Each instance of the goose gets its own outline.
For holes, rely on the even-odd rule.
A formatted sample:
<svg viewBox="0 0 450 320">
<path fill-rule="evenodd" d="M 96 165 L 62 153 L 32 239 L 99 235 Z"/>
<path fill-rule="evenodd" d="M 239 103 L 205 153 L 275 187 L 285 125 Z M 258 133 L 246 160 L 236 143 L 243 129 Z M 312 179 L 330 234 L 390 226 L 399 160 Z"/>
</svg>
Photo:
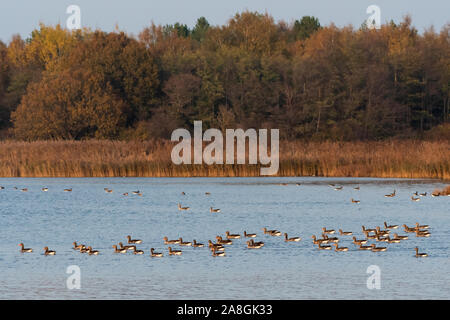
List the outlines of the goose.
<svg viewBox="0 0 450 320">
<path fill-rule="evenodd" d="M 194 238 L 192 246 L 195 247 L 204 247 L 204 244 L 202 243 L 197 243 L 195 239 Z"/>
<path fill-rule="evenodd" d="M 75 250 L 79 250 L 85 246 L 82 244 L 78 245 L 77 242 L 73 242 L 73 247 L 74 245 L 73 249 Z"/>
<path fill-rule="evenodd" d="M 127 192 L 123 193 L 123 196 L 128 196 L 129 194 L 130 193 Z"/>
<path fill-rule="evenodd" d="M 414 227 L 413 230 L 414 228 L 414 232 L 425 233 L 429 233 L 431 232 L 427 229 L 422 229 L 418 227 Z"/>
<path fill-rule="evenodd" d="M 212 207 L 210 207 L 210 212 L 213 213 L 219 213 L 220 211 L 220 209 L 215 209 Z"/>
<path fill-rule="evenodd" d="M 55 251 L 51 250 L 48 249 L 48 247 L 44 247 L 44 255 L 55 255 L 56 253 Z"/>
<path fill-rule="evenodd" d="M 21 243 L 18 245 L 22 248 L 19 250 L 23 253 L 28 253 L 33 252 L 33 249 L 29 248 L 24 248 L 24 244 L 22 243 Z"/>
<path fill-rule="evenodd" d="M 378 225 L 376 228 L 376 234 L 382 236 L 388 235 L 391 232 L 388 230 L 381 230 L 381 229 Z"/>
<path fill-rule="evenodd" d="M 264 246 L 264 242 L 262 241 L 256 242 L 252 239 L 250 239 L 251 243 L 254 245 L 260 246 Z"/>
<path fill-rule="evenodd" d="M 140 191 L 138 190 L 134 191 L 131 192 L 136 195 L 140 194 Z"/>
<path fill-rule="evenodd" d="M 334 190 L 339 191 L 343 189 L 343 186 L 338 186 L 340 187 L 335 187 Z"/>
<path fill-rule="evenodd" d="M 250 238 L 254 238 L 257 236 L 255 235 L 257 234 L 253 233 L 248 234 L 245 230 L 244 232 L 244 237 Z"/>
<path fill-rule="evenodd" d="M 437 193 L 432 193 L 431 196 L 433 197 L 437 197 L 440 195 Z"/>
<path fill-rule="evenodd" d="M 163 253 L 156 252 L 155 253 L 154 248 L 152 248 L 150 249 L 151 253 L 151 257 L 163 257 Z"/>
<path fill-rule="evenodd" d="M 315 244 L 328 243 L 328 240 L 326 239 L 316 239 L 316 237 L 314 234 L 312 237 L 314 245 Z"/>
<path fill-rule="evenodd" d="M 352 232 L 345 232 L 341 230 L 343 229 L 339 229 L 340 236 L 341 235 L 352 235 Z"/>
<path fill-rule="evenodd" d="M 333 229 L 329 229 L 327 230 L 324 226 L 322 229 L 324 234 L 334 234 L 335 232 L 335 230 Z"/>
<path fill-rule="evenodd" d="M 400 239 L 392 238 L 391 240 L 390 236 L 385 237 L 387 238 L 387 242 L 390 243 L 400 243 L 401 240 Z"/>
<path fill-rule="evenodd" d="M 186 195 L 185 192 L 181 192 L 181 195 Z"/>
<path fill-rule="evenodd" d="M 348 247 L 338 247 L 338 244 L 336 243 L 334 243 L 335 249 L 335 251 L 339 252 L 343 252 L 348 251 Z"/>
<path fill-rule="evenodd" d="M 180 242 L 180 240 L 179 239 L 173 240 L 168 240 L 168 237 L 167 236 L 163 238 L 164 242 L 164 244 L 179 244 Z"/>
<path fill-rule="evenodd" d="M 170 246 L 168 247 L 169 255 L 181 255 L 182 253 L 182 251 L 180 250 L 173 250 Z"/>
<path fill-rule="evenodd" d="M 425 193 L 420 193 L 419 196 L 423 196 L 421 197 L 426 196 L 427 196 L 427 192 L 423 192 Z"/>
<path fill-rule="evenodd" d="M 178 203 L 178 210 L 182 211 L 186 211 L 189 210 L 189 207 L 182 207 L 180 203 Z"/>
<path fill-rule="evenodd" d="M 113 245 L 112 247 L 114 248 L 114 252 L 117 253 L 126 253 L 127 251 L 127 249 L 123 248 L 124 249 L 119 249 L 118 250 L 117 245 Z"/>
<path fill-rule="evenodd" d="M 284 233 L 285 238 L 285 242 L 297 242 L 301 241 L 301 237 L 294 237 L 288 238 L 288 237 L 287 233 Z"/>
<path fill-rule="evenodd" d="M 220 246 L 213 246 L 209 248 L 212 252 L 214 250 L 217 251 L 225 251 L 225 248 L 222 246 L 218 247 Z"/>
<path fill-rule="evenodd" d="M 336 237 L 328 237 L 326 234 L 322 233 L 322 237 L 327 240 L 329 241 L 327 242 L 333 242 L 331 243 L 339 242 L 339 239 Z"/>
<path fill-rule="evenodd" d="M 374 245 L 373 243 L 372 246 L 370 247 L 372 247 L 371 251 L 376 252 L 380 252 L 385 251 L 388 249 L 385 247 L 376 247 L 375 243 Z"/>
<path fill-rule="evenodd" d="M 217 243 L 220 244 L 225 245 L 223 244 L 227 245 L 231 245 L 233 243 L 232 240 L 225 240 L 221 238 L 223 237 L 219 236 L 216 236 Z"/>
<path fill-rule="evenodd" d="M 182 238 L 180 236 L 179 241 L 179 245 L 182 246 L 192 246 L 192 243 L 190 242 L 183 242 Z"/>
<path fill-rule="evenodd" d="M 351 197 L 351 202 L 357 204 L 361 203 L 360 202 L 360 200 L 355 200 L 352 198 Z"/>
<path fill-rule="evenodd" d="M 415 247 L 415 257 L 419 258 L 420 257 L 427 257 L 428 255 L 429 254 L 423 253 L 419 253 L 418 251 L 418 247 Z"/>
<path fill-rule="evenodd" d="M 27 192 L 28 190 L 28 188 L 22 188 L 21 191 L 23 192 Z"/>
<path fill-rule="evenodd" d="M 419 225 L 418 221 L 417 223 L 416 221 L 416 229 L 429 229 L 429 225 Z"/>
<path fill-rule="evenodd" d="M 205 192 L 205 195 L 211 195 L 211 193 L 209 192 Z"/>
<path fill-rule="evenodd" d="M 405 236 L 399 235 L 396 233 L 394 233 L 394 239 L 405 240 L 409 239 L 408 238 L 408 236 Z"/>
<path fill-rule="evenodd" d="M 97 250 L 93 250 L 91 246 L 88 246 L 87 249 L 87 253 L 90 255 L 98 255 L 99 253 L 99 251 Z"/>
<path fill-rule="evenodd" d="M 265 228 L 263 228 L 263 230 L 264 234 L 268 234 L 274 236 L 281 236 L 281 232 L 277 230 L 268 230 Z"/>
<path fill-rule="evenodd" d="M 419 199 L 421 198 L 415 198 L 412 196 L 411 195 L 411 200 L 416 202 L 421 200 Z"/>
<path fill-rule="evenodd" d="M 135 246 L 133 252 L 135 255 L 140 255 L 144 254 L 144 251 L 142 250 L 137 250 Z"/>
<path fill-rule="evenodd" d="M 72 188 L 68 189 L 67 187 L 65 190 L 64 188 L 64 192 L 72 192 Z"/>
<path fill-rule="evenodd" d="M 376 229 L 367 228 L 366 230 L 365 226 L 362 226 L 362 230 L 364 233 L 369 232 L 376 232 Z"/>
<path fill-rule="evenodd" d="M 409 227 L 405 224 L 401 225 L 404 227 L 405 231 L 405 232 L 409 233 L 413 233 L 417 231 L 416 230 L 415 228 L 411 228 Z"/>
<path fill-rule="evenodd" d="M 226 235 L 227 239 L 239 239 L 241 236 L 238 234 L 230 234 L 229 231 L 226 231 Z"/>
<path fill-rule="evenodd" d="M 41 190 L 44 192 L 47 192 L 49 189 L 47 187 L 43 187 Z"/>
<path fill-rule="evenodd" d="M 425 231 L 421 231 L 417 230 L 415 234 L 416 234 L 416 237 L 430 237 L 431 234 L 429 232 Z"/>
<path fill-rule="evenodd" d="M 112 189 L 108 189 L 104 191 L 107 193 L 111 193 L 114 191 Z"/>
<path fill-rule="evenodd" d="M 396 190 L 394 190 L 393 193 L 387 194 L 386 193 L 385 197 L 395 197 L 396 193 Z"/>
<path fill-rule="evenodd" d="M 355 190 L 360 190 L 360 186 L 358 186 L 356 187 L 352 188 Z"/>
<path fill-rule="evenodd" d="M 399 226 L 397 225 L 387 225 L 386 221 L 385 223 L 384 221 L 384 225 L 386 229 L 398 229 Z"/>
<path fill-rule="evenodd" d="M 252 249 L 258 249 L 262 247 L 263 245 L 264 244 L 256 243 L 252 240 L 248 240 L 250 241 L 247 241 L 247 248 Z"/>
<path fill-rule="evenodd" d="M 222 257 L 226 255 L 224 251 L 217 252 L 217 251 L 214 247 L 212 250 L 212 256 L 217 257 Z"/>
<path fill-rule="evenodd" d="M 357 249 L 362 250 L 371 250 L 372 248 L 371 244 L 370 246 L 367 246 L 359 245 L 359 248 Z"/>
<path fill-rule="evenodd" d="M 6 188 L 4 186 L 0 186 L 0 190 L 2 190 Z"/>
<path fill-rule="evenodd" d="M 121 249 L 132 250 L 133 250 L 137 247 L 135 245 L 123 246 L 122 242 L 119 242 L 119 245 Z"/>
<path fill-rule="evenodd" d="M 320 243 L 318 243 L 318 249 L 321 250 L 331 250 L 331 246 L 329 245 L 323 245 Z"/>
<path fill-rule="evenodd" d="M 419 196 L 418 191 L 415 191 L 413 194 L 413 195 L 418 196 Z"/>
<path fill-rule="evenodd" d="M 128 242 L 128 244 L 138 244 L 142 243 L 142 240 L 138 239 L 131 239 L 131 236 L 129 235 L 127 236 Z"/>
<path fill-rule="evenodd" d="M 214 243 L 210 240 L 208 240 L 208 244 L 209 248 L 216 248 L 216 249 L 220 248 L 224 249 L 223 245 L 222 245 L 218 243 Z"/>
<path fill-rule="evenodd" d="M 353 243 L 357 245 L 366 244 L 367 242 L 367 240 L 363 239 L 359 240 L 358 241 L 354 235 L 353 237 Z"/>
</svg>

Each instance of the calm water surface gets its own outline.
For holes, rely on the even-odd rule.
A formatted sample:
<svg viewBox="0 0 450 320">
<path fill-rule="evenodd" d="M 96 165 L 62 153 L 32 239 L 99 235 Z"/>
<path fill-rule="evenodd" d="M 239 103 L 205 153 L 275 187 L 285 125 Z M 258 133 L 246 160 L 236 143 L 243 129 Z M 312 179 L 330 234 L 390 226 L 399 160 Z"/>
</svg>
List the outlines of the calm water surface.
<svg viewBox="0 0 450 320">
<path fill-rule="evenodd" d="M 450 241 L 450 197 L 422 197 L 420 202 L 411 201 L 412 192 L 430 192 L 445 185 L 441 181 L 355 178 L 146 178 L 0 179 L 0 185 L 5 187 L 0 193 L 0 299 L 7 299 L 431 299 L 450 299 L 449 247 Z M 412 226 L 417 222 L 430 225 L 431 238 L 417 238 L 409 233 L 410 239 L 397 244 L 376 244 L 389 247 L 386 252 L 357 251 L 349 236 L 338 236 L 341 240 L 340 246 L 349 246 L 349 252 L 319 251 L 312 243 L 311 234 L 320 235 L 322 227 L 354 232 L 357 238 L 362 238 L 361 226 L 383 228 L 383 222 Z M 242 234 L 244 230 L 258 234 L 257 239 L 267 243 L 261 250 L 248 250 L 243 239 L 233 241 L 233 245 L 226 248 L 226 257 L 213 258 L 207 248 L 182 247 L 183 256 L 168 256 L 162 237 L 192 239 L 204 243 L 218 235 L 224 236 L 226 231 Z M 125 243 L 127 234 L 144 241 L 138 248 L 145 251 L 145 255 L 114 254 L 111 246 L 121 241 Z M 81 270 L 81 290 L 69 290 L 66 286 L 66 267 L 77 264 Z M 378 265 L 381 271 L 381 290 L 369 290 L 366 285 L 369 265 Z M 290 236 L 302 236 L 300 243 L 285 243 L 282 238 L 263 235 L 262 227 L 281 230 Z M 71 249 L 74 240 L 100 250 L 100 256 L 87 256 Z M 21 254 L 17 245 L 21 242 L 34 249 L 33 253 Z M 426 259 L 414 258 L 414 246 L 430 255 Z M 148 257 L 151 246 L 165 255 L 160 259 Z M 43 256 L 43 246 L 57 251 L 56 256 Z M 335 191 L 329 183 L 344 185 L 343 191 Z M 178 211 L 177 202 L 192 209 L 184 212 Z M 220 214 L 209 213 L 210 206 L 222 209 Z M 395 189 L 398 195 L 394 198 L 383 197 Z M 143 197 L 131 194 L 132 190 L 141 190 Z M 361 204 L 352 204 L 350 198 L 361 200 Z M 105 193 L 104 187 L 114 189 L 113 193 Z M 73 192 L 63 192 L 63 188 L 73 188 Z M 49 192 L 42 192 L 41 187 L 49 187 Z M 128 197 L 122 196 L 123 192 L 131 192 Z M 20 188 L 28 188 L 28 192 L 21 192 Z M 360 192 L 352 189 L 360 185 Z M 397 233 L 405 234 L 402 227 Z"/>
</svg>

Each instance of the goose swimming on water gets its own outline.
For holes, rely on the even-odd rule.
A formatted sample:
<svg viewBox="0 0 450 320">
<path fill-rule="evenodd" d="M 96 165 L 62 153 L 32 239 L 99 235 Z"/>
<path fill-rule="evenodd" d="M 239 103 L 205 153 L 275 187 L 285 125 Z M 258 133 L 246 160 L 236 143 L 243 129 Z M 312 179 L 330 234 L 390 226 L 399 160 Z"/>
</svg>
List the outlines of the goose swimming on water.
<svg viewBox="0 0 450 320">
<path fill-rule="evenodd" d="M 395 189 L 392 193 L 384 195 L 386 196 L 384 197 L 395 197 L 396 193 L 396 191 Z"/>
<path fill-rule="evenodd" d="M 180 250 L 174 250 L 170 247 L 168 247 L 169 255 L 181 255 L 182 253 L 182 251 Z"/>
<path fill-rule="evenodd" d="M 44 255 L 54 255 L 57 253 L 53 250 L 49 250 L 48 247 L 44 247 Z"/>
<path fill-rule="evenodd" d="M 182 211 L 186 211 L 189 210 L 189 207 L 182 207 L 180 203 L 178 203 L 178 210 Z"/>
<path fill-rule="evenodd" d="M 168 240 L 168 237 L 167 236 L 163 238 L 164 242 L 164 244 L 179 244 L 180 242 L 180 240 L 178 239 L 172 240 Z"/>
<path fill-rule="evenodd" d="M 241 236 L 238 234 L 230 234 L 230 232 L 228 231 L 226 231 L 226 235 L 227 239 L 239 239 Z"/>
<path fill-rule="evenodd" d="M 297 242 L 301 241 L 301 238 L 299 237 L 294 237 L 288 238 L 288 237 L 287 233 L 284 233 L 285 238 L 285 242 Z"/>
<path fill-rule="evenodd" d="M 129 234 L 127 237 L 128 240 L 128 244 L 141 244 L 142 242 L 142 240 L 138 239 L 131 239 L 131 237 Z"/>
<path fill-rule="evenodd" d="M 251 238 L 255 238 L 256 236 L 256 234 L 254 233 L 250 233 L 250 234 L 245 231 L 244 232 L 244 237 Z"/>
<path fill-rule="evenodd" d="M 117 245 L 113 245 L 112 247 L 114 248 L 114 252 L 117 253 L 127 253 L 128 250 L 125 248 L 119 249 L 118 250 Z"/>
<path fill-rule="evenodd" d="M 386 229 L 398 229 L 399 226 L 397 225 L 387 225 L 386 221 L 385 223 L 384 221 L 384 225 Z"/>
<path fill-rule="evenodd" d="M 151 247 L 150 251 L 151 253 L 151 257 L 163 257 L 163 253 L 155 252 L 153 247 L 152 249 Z"/>
<path fill-rule="evenodd" d="M 418 251 L 418 247 L 415 247 L 415 257 L 419 258 L 420 257 L 427 257 L 428 255 L 429 254 L 423 253 L 419 253 Z"/>
<path fill-rule="evenodd" d="M 18 245 L 22 248 L 19 250 L 23 253 L 29 253 L 33 252 L 33 249 L 29 248 L 24 248 L 24 244 L 22 243 L 21 243 Z"/>
</svg>

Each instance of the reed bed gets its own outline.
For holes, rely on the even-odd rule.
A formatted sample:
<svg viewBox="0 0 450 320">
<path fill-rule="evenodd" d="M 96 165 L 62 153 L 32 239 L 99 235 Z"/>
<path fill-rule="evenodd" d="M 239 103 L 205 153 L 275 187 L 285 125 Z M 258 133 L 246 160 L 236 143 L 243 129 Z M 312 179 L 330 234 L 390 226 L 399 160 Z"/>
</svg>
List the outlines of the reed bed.
<svg viewBox="0 0 450 320">
<path fill-rule="evenodd" d="M 173 165 L 170 156 L 174 143 L 170 141 L 118 141 L 89 140 L 85 141 L 39 141 L 35 142 L 7 141 L 0 142 L 0 177 L 185 177 L 198 176 L 211 177 L 236 176 L 247 177 L 260 175 L 260 165 Z M 280 141 L 280 167 L 277 176 L 318 176 L 341 177 L 377 177 L 450 179 L 450 142 L 443 141 L 392 140 L 380 142 L 328 142 Z"/>
</svg>

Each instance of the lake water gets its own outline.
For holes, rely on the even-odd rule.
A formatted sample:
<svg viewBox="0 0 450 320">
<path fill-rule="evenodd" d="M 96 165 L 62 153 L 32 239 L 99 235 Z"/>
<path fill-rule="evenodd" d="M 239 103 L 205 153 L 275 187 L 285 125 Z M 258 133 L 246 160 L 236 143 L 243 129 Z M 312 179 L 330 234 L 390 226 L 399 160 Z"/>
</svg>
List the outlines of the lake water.
<svg viewBox="0 0 450 320">
<path fill-rule="evenodd" d="M 450 241 L 450 197 L 422 197 L 418 203 L 410 200 L 414 191 L 431 193 L 435 188 L 442 188 L 445 183 L 434 180 L 379 179 L 361 178 L 296 178 L 72 178 L 68 179 L 0 178 L 0 185 L 5 187 L 0 193 L 0 299 L 450 299 L 449 247 Z M 409 232 L 409 239 L 397 244 L 371 242 L 389 249 L 385 252 L 357 251 L 349 236 L 333 235 L 342 239 L 339 245 L 349 247 L 349 252 L 319 250 L 312 242 L 311 235 L 320 236 L 322 227 L 353 232 L 358 239 L 363 238 L 361 226 L 384 228 L 384 223 L 413 226 L 417 222 L 430 225 L 431 238 L 418 238 Z M 226 230 L 243 235 L 244 230 L 257 234 L 257 241 L 265 241 L 265 246 L 258 250 L 246 249 L 245 239 L 233 240 L 233 245 L 226 246 L 226 257 L 212 257 L 208 248 L 172 247 L 183 250 L 182 256 L 169 256 L 162 238 L 194 240 L 204 243 L 218 235 L 225 236 Z M 137 248 L 145 251 L 145 255 L 115 254 L 111 246 L 121 241 L 125 244 L 127 235 L 144 241 Z M 68 290 L 66 268 L 71 265 L 79 266 L 81 273 L 81 289 Z M 380 290 L 367 288 L 367 268 L 373 264 L 380 268 Z M 282 237 L 263 235 L 263 227 L 302 237 L 302 242 L 284 242 Z M 82 254 L 72 249 L 72 241 L 90 245 L 101 252 L 97 257 Z M 33 253 L 21 254 L 17 245 L 21 242 L 34 249 Z M 164 258 L 151 258 L 148 253 L 151 247 L 164 254 Z M 414 256 L 415 246 L 430 256 L 419 259 Z M 43 256 L 44 245 L 57 252 L 55 256 Z M 177 205 L 190 206 L 190 211 L 178 211 Z M 343 190 L 335 191 L 329 184 L 343 185 Z M 383 197 L 395 189 L 397 196 L 393 198 Z M 220 208 L 221 213 L 210 213 L 209 207 Z M 141 190 L 142 196 L 131 194 L 133 190 Z M 351 198 L 361 200 L 360 204 L 351 203 Z M 113 189 L 112 193 L 105 193 L 104 187 Z M 63 192 L 63 188 L 73 188 L 73 192 Z M 404 229 L 393 230 L 404 236 Z M 42 192 L 41 187 L 49 187 L 49 192 Z M 28 192 L 21 192 L 20 188 L 28 188 Z M 352 189 L 359 184 L 360 191 Z"/>
</svg>

